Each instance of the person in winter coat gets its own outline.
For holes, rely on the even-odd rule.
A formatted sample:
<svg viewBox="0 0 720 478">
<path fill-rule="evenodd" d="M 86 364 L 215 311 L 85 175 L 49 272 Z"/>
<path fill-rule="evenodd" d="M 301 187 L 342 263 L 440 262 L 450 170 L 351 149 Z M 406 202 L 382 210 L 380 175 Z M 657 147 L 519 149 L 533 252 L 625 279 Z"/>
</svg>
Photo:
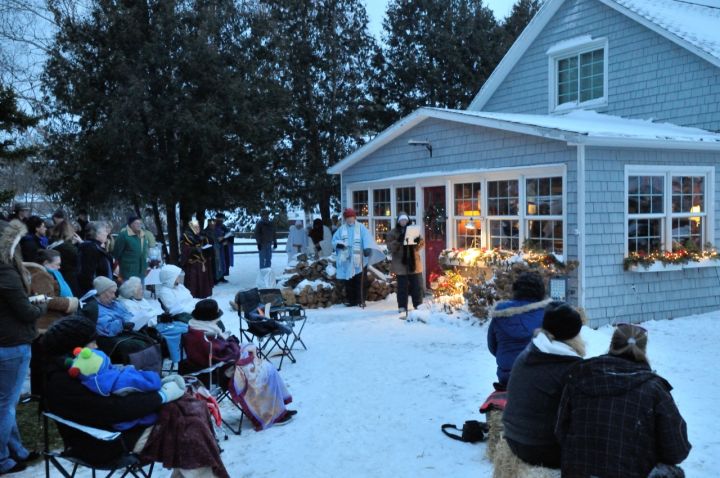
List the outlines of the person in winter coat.
<svg viewBox="0 0 720 478">
<path fill-rule="evenodd" d="M 203 298 L 211 296 L 215 276 L 212 258 L 203 251 L 207 250 L 213 255 L 212 245 L 209 243 L 207 238 L 201 235 L 200 226 L 196 220 L 191 220 L 181 239 L 181 256 L 180 261 L 187 285 L 187 291 L 188 289 L 194 298 Z M 185 312 L 190 313 L 191 309 Z"/>
<path fill-rule="evenodd" d="M 648 337 L 647 331 L 638 325 L 619 324 L 614 331 L 608 354 L 593 358 L 578 364 L 570 370 L 559 407 L 555 432 L 562 448 L 562 477 L 645 478 L 649 476 L 676 477 L 685 476 L 676 466 L 687 457 L 691 448 L 687 434 L 687 427 L 670 393 L 672 388 L 668 382 L 650 369 L 646 353 Z"/>
<path fill-rule="evenodd" d="M 306 229 L 304 228 L 302 220 L 296 220 L 294 226 L 289 229 L 287 244 L 288 262 L 294 259 L 299 254 L 306 252 L 308 245 L 308 235 Z"/>
<path fill-rule="evenodd" d="M 80 237 L 75 231 L 72 225 L 69 221 L 65 220 L 58 223 L 53 229 L 49 239 L 49 244 L 47 249 L 59 251 L 61 259 L 60 272 L 72 291 L 72 295 L 76 297 L 80 296 L 78 280 L 78 246 L 82 241 Z"/>
<path fill-rule="evenodd" d="M 571 367 L 581 361 L 585 353 L 585 347 L 580 335 L 582 320 L 578 311 L 565 302 L 551 302 L 546 306 L 541 328 L 537 330 L 535 336 L 514 362 L 508 384 L 508 399 L 503 415 L 504 437 L 513 453 L 523 461 L 532 465 L 554 468 L 560 468 L 561 449 L 554 432 L 558 407 L 568 371 Z"/>
<path fill-rule="evenodd" d="M 423 302 L 422 263 L 420 252 L 424 246 L 423 238 L 418 237 L 411 242 L 405 238 L 405 234 L 409 219 L 406 213 L 400 212 L 396 225 L 387 235 L 387 244 L 392 257 L 390 269 L 397 276 L 397 300 L 400 316 L 404 319 L 408 308 L 408 291 L 412 299 L 413 306 L 416 310 Z"/>
<path fill-rule="evenodd" d="M 72 296 L 72 292 L 59 271 L 61 258 L 57 251 L 49 249 L 39 251 L 38 258 L 43 264 L 31 263 L 22 263 L 31 275 L 31 295 L 44 295 L 47 299 L 47 312 L 37 320 L 36 326 L 39 332 L 44 332 L 53 322 L 66 315 L 77 312 L 79 304 L 78 299 Z"/>
<path fill-rule="evenodd" d="M 160 279 L 161 283 L 157 291 L 157 297 L 163 308 L 177 320 L 187 322 L 195 306 L 198 301 L 183 284 L 184 275 L 182 270 L 178 267 L 174 265 L 169 264 L 162 267 L 160 271 Z M 185 320 L 177 317 L 182 315 L 188 316 Z"/>
<path fill-rule="evenodd" d="M 504 301 L 497 304 L 491 313 L 491 319 L 487 337 L 489 351 L 496 357 L 498 382 L 495 387 L 501 390 L 505 389 L 515 359 L 531 340 L 534 331 L 541 326 L 544 313 L 544 309 L 550 300 L 545 300 L 545 288 L 543 280 L 539 274 L 531 272 L 525 272 L 520 275 L 513 284 L 513 299 L 509 301 Z"/>
<path fill-rule="evenodd" d="M 119 294 L 118 301 L 121 304 L 132 314 L 133 330 L 138 330 L 147 325 L 154 327 L 157 323 L 157 317 L 163 313 L 161 306 L 155 301 L 149 301 L 143 297 L 143 286 L 139 277 L 129 277 L 118 289 Z"/>
<path fill-rule="evenodd" d="M 114 281 L 102 276 L 98 276 L 93 282 L 96 293 L 95 297 L 98 310 L 96 327 L 98 335 L 102 337 L 115 337 L 127 330 L 132 330 L 134 324 L 132 320 L 133 316 L 116 298 L 117 285 Z"/>
<path fill-rule="evenodd" d="M 271 267 L 272 250 L 277 248 L 277 236 L 275 226 L 269 219 L 269 213 L 265 211 L 261 213 L 261 220 L 255 225 L 254 234 L 259 253 L 260 263 L 260 269 Z"/>
<path fill-rule="evenodd" d="M 362 279 L 372 253 L 372 249 L 376 247 L 375 242 L 367 228 L 356 220 L 356 212 L 351 208 L 346 208 L 343 213 L 345 222 L 334 234 L 332 243 L 337 255 L 336 264 L 336 278 L 347 282 L 345 286 L 346 292 L 347 306 L 355 306 L 363 304 L 367 290 Z"/>
<path fill-rule="evenodd" d="M 30 275 L 24 267 L 18 246 L 21 239 L 27 230 L 24 224 L 17 219 L 10 222 L 0 221 L 0 474 L 17 472 L 25 468 L 25 462 L 31 457 L 30 453 L 22 444 L 16 421 L 16 408 L 24 382 L 28 373 L 31 354 L 31 344 L 37 335 L 36 320 L 48 311 L 45 303 L 31 303 L 30 298 Z"/>
<path fill-rule="evenodd" d="M 224 283 L 228 282 L 225 277 L 229 275 L 230 269 L 234 261 L 234 237 L 229 228 L 224 223 L 226 216 L 222 213 L 216 213 L 215 218 L 215 236 L 217 239 L 221 249 L 221 253 L 220 257 L 222 264 L 222 276 L 219 280 L 219 282 Z"/>
<path fill-rule="evenodd" d="M 147 270 L 147 258 L 149 246 L 148 240 L 144 233 L 142 221 L 139 217 L 132 215 L 128 219 L 126 227 L 122 228 L 118 234 L 113 247 L 112 253 L 114 257 L 119 263 L 120 275 L 123 280 L 132 277 L 144 278 Z"/>
<path fill-rule="evenodd" d="M 113 258 L 106 248 L 106 243 L 108 239 L 109 229 L 105 224 L 97 223 L 92 222 L 86 225 L 85 232 L 86 240 L 79 245 L 78 250 L 79 262 L 78 283 L 81 296 L 93 289 L 93 281 L 96 277 L 101 276 L 113 279 Z"/>
<path fill-rule="evenodd" d="M 28 262 L 38 262 L 37 254 L 39 250 L 44 249 L 43 239 L 45 239 L 47 228 L 43 220 L 37 216 L 30 216 L 26 222 L 28 232 L 21 240 L 20 244 L 22 253 L 23 261 Z"/>
<path fill-rule="evenodd" d="M 332 252 L 332 234 L 329 228 L 323 224 L 322 219 L 317 218 L 314 219 L 312 228 L 309 234 L 309 236 L 312 241 L 316 257 L 319 258 L 328 257 Z"/>
<path fill-rule="evenodd" d="M 54 323 L 43 337 L 43 345 L 46 352 L 46 390 L 53 392 L 44 394 L 48 411 L 81 424 L 108 430 L 120 422 L 132 422 L 152 414 L 159 414 L 158 422 L 152 427 L 136 426 L 122 431 L 119 440 L 101 441 L 73 428 L 58 423 L 58 428 L 66 448 L 72 450 L 73 455 L 91 464 L 102 465 L 117 459 L 127 451 L 133 451 L 149 461 L 162 461 L 167 468 L 175 466 L 162 458 L 174 457 L 177 461 L 193 462 L 192 475 L 183 474 L 184 470 L 176 470 L 172 476 L 206 476 L 227 477 L 210 425 L 205 404 L 189 397 L 175 375 L 161 379 L 160 390 L 130 393 L 125 395 L 114 394 L 99 395 L 85 386 L 81 381 L 71 376 L 66 363 L 75 348 L 85 346 L 94 349 L 95 329 L 93 322 L 85 318 L 72 316 Z M 186 412 L 169 420 L 165 415 L 175 406 Z M 182 426 L 182 433 L 178 433 L 171 425 L 175 421 Z M 177 449 L 187 441 L 193 445 Z"/>
</svg>

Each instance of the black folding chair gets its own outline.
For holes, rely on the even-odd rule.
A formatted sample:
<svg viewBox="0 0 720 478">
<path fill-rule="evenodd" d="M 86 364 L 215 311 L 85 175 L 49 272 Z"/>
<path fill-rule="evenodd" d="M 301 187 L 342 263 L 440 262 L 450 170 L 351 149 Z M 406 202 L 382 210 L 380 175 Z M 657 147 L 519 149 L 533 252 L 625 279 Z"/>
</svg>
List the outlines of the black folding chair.
<svg viewBox="0 0 720 478">
<path fill-rule="evenodd" d="M 265 304 L 262 303 L 258 289 L 254 288 L 245 291 L 241 291 L 236 294 L 235 301 L 238 305 L 238 313 L 240 320 L 240 326 L 241 342 L 244 337 L 249 342 L 257 341 L 258 353 L 265 358 L 270 361 L 276 349 L 281 358 L 277 370 L 280 372 L 285 355 L 293 363 L 297 362 L 288 343 L 293 334 L 292 321 L 286 321 L 287 311 L 271 307 L 268 312 L 270 317 L 265 316 L 259 311 L 264 309 Z M 246 326 L 242 325 L 244 320 Z"/>
<path fill-rule="evenodd" d="M 280 316 L 280 320 L 291 323 L 292 327 L 293 338 L 289 347 L 291 352 L 297 342 L 307 351 L 307 347 L 301 337 L 302 332 L 305 326 L 307 317 L 304 308 L 299 304 L 287 305 L 280 289 L 259 289 L 260 301 L 265 304 L 271 303 L 271 312 L 276 311 Z M 299 329 L 296 327 L 297 323 L 300 323 Z"/>
<path fill-rule="evenodd" d="M 117 472 L 122 472 L 120 478 L 130 475 L 136 478 L 150 478 L 154 467 L 154 463 L 142 464 L 138 455 L 130 451 L 125 451 L 116 459 L 104 464 L 90 463 L 72 454 L 72 449 L 65 446 L 64 450 L 59 452 L 49 450 L 49 443 L 48 420 L 52 420 L 60 426 L 69 427 L 80 431 L 100 441 L 110 442 L 120 439 L 120 432 L 100 429 L 82 425 L 48 412 L 43 412 L 44 426 L 44 442 L 45 474 L 46 478 L 50 478 L 50 464 L 66 478 L 73 478 L 80 467 L 91 468 L 92 477 L 96 478 L 96 470 L 107 471 L 106 478 L 113 476 Z M 68 471 L 60 460 L 68 461 L 72 466 L 72 470 Z M 143 468 L 147 466 L 147 471 Z"/>
<path fill-rule="evenodd" d="M 182 340 L 182 352 L 186 359 L 182 360 L 182 376 L 195 378 L 205 385 L 207 389 L 219 404 L 226 399 L 240 412 L 240 419 L 237 427 L 233 427 L 224 417 L 221 417 L 223 425 L 236 435 L 241 435 L 244 416 L 244 412 L 240 406 L 233 401 L 227 386 L 220 385 L 224 379 L 223 374 L 226 367 L 233 364 L 229 361 L 221 361 L 213 363 L 212 346 L 211 340 L 214 336 L 204 332 L 203 337 L 208 344 L 208 359 L 207 364 L 195 364 L 187 360 L 187 354 L 185 351 L 185 338 L 187 334 L 183 334 Z"/>
</svg>

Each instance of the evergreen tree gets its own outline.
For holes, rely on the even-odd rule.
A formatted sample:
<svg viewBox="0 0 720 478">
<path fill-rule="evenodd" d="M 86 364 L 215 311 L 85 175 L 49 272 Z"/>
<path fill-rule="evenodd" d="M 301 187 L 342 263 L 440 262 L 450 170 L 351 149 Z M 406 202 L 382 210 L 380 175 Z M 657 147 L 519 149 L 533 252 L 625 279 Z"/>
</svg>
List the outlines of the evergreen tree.
<svg viewBox="0 0 720 478">
<path fill-rule="evenodd" d="M 25 159 L 35 151 L 29 147 L 18 146 L 17 141 L 17 134 L 37 124 L 37 118 L 32 117 L 24 113 L 18 109 L 16 98 L 14 91 L 0 83 L 0 170 L 4 169 L 10 162 L 17 162 Z M 0 189 L 0 204 L 7 202 L 14 197 L 15 191 L 8 189 Z"/>
<path fill-rule="evenodd" d="M 524 29 L 540 8 L 543 3 L 539 0 L 518 0 L 513 6 L 510 14 L 503 23 L 502 28 L 505 34 L 504 40 L 504 50 L 509 49 Z"/>
<path fill-rule="evenodd" d="M 386 88 L 391 99 L 391 105 L 399 118 L 422 106 L 431 106 L 461 109 L 467 106 L 501 58 L 502 35 L 491 11 L 481 0 L 392 0 L 388 7 L 387 16 L 383 24 L 386 44 L 385 55 L 388 63 Z"/>
</svg>

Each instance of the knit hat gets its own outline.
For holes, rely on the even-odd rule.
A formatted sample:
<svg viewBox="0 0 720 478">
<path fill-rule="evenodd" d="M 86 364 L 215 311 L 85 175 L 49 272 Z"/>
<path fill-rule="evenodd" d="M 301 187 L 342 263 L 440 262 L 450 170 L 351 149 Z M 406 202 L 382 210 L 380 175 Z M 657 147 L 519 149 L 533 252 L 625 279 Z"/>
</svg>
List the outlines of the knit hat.
<svg viewBox="0 0 720 478">
<path fill-rule="evenodd" d="M 132 215 L 129 215 L 127 221 L 127 225 L 129 225 L 136 221 L 136 220 L 140 220 L 142 219 L 138 216 L 134 214 L 130 214 Z"/>
<path fill-rule="evenodd" d="M 113 287 L 117 287 L 116 283 L 110 279 L 104 276 L 97 276 L 93 281 L 93 287 L 96 291 L 96 295 L 100 295 L 108 290 Z"/>
<path fill-rule="evenodd" d="M 352 208 L 346 208 L 343 212 L 343 217 L 346 218 L 352 217 L 356 217 L 357 215 L 354 209 Z"/>
<path fill-rule="evenodd" d="M 140 278 L 134 276 L 129 278 L 119 287 L 118 292 L 121 297 L 128 299 L 133 299 L 137 290 L 138 286 L 142 284 Z"/>
<path fill-rule="evenodd" d="M 517 277 L 512 286 L 514 300 L 540 301 L 544 299 L 545 295 L 545 286 L 542 278 L 537 272 L 523 272 Z"/>
<path fill-rule="evenodd" d="M 46 332 L 43 337 L 43 344 L 46 350 L 49 355 L 62 355 L 71 353 L 75 347 L 83 346 L 93 341 L 96 336 L 96 325 L 90 320 L 81 316 L 70 316 L 61 319 L 53 323 Z"/>
<path fill-rule="evenodd" d="M 219 309 L 219 307 L 216 301 L 212 299 L 203 299 L 196 303 L 195 307 L 192 313 L 193 318 L 203 321 L 210 321 L 215 320 L 223 315 L 223 311 Z"/>
<path fill-rule="evenodd" d="M 398 216 L 397 222 L 399 222 L 402 220 L 410 221 L 409 220 L 409 216 L 405 213 L 404 212 L 400 212 Z"/>
<path fill-rule="evenodd" d="M 565 302 L 557 301 L 552 301 L 546 306 L 543 319 L 542 328 L 552 334 L 556 340 L 568 340 L 574 338 L 579 334 L 582 327 L 582 320 L 580 315 L 576 309 Z"/>
<path fill-rule="evenodd" d="M 76 347 L 73 351 L 73 355 L 75 356 L 68 371 L 69 375 L 74 378 L 81 376 L 88 376 L 96 374 L 101 370 L 107 356 L 102 352 L 85 347 L 84 348 Z"/>
</svg>

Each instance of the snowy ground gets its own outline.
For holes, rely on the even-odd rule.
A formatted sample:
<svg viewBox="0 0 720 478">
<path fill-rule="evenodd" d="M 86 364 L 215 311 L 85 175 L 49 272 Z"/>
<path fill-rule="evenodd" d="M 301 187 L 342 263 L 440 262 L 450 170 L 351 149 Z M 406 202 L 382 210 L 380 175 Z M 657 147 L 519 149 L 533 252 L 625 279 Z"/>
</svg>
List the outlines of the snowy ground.
<svg viewBox="0 0 720 478">
<path fill-rule="evenodd" d="M 231 477 L 359 477 L 393 478 L 451 476 L 456 478 L 492 476 L 491 464 L 484 459 L 484 444 L 473 445 L 450 440 L 439 431 L 442 423 L 462 424 L 466 419 L 482 419 L 477 409 L 490 391 L 495 375 L 495 360 L 486 350 L 486 327 L 425 309 L 416 313 L 427 322 L 398 320 L 394 295 L 381 303 L 370 303 L 366 309 L 339 307 L 308 311 L 308 324 L 302 335 L 310 350 L 297 352 L 297 364 L 284 363 L 281 373 L 295 399 L 291 407 L 300 411 L 288 425 L 256 433 L 245 423 L 241 437 L 232 435 L 222 444 L 224 461 Z M 715 477 L 720 469 L 720 437 L 716 431 L 718 420 L 717 404 L 720 397 L 720 375 L 712 369 L 720 337 L 720 312 L 668 321 L 644 323 L 650 332 L 649 353 L 651 365 L 675 387 L 673 395 L 687 423 L 693 450 L 683 465 L 689 477 Z M 237 290 L 254 286 L 258 257 L 254 254 L 237 256 L 229 283 L 216 288 L 214 297 L 225 311 L 224 323 L 237 330 L 237 316 L 227 304 Z M 596 330 L 584 328 L 582 334 L 588 344 L 589 356 L 606 352 L 613 329 L 606 327 Z M 286 262 L 286 254 L 274 254 L 272 267 L 279 277 Z M 16 476 L 35 477 L 44 474 L 40 464 Z M 169 471 L 158 469 L 154 476 L 169 477 Z M 235 412 L 227 408 L 226 417 L 232 419 Z"/>
</svg>

